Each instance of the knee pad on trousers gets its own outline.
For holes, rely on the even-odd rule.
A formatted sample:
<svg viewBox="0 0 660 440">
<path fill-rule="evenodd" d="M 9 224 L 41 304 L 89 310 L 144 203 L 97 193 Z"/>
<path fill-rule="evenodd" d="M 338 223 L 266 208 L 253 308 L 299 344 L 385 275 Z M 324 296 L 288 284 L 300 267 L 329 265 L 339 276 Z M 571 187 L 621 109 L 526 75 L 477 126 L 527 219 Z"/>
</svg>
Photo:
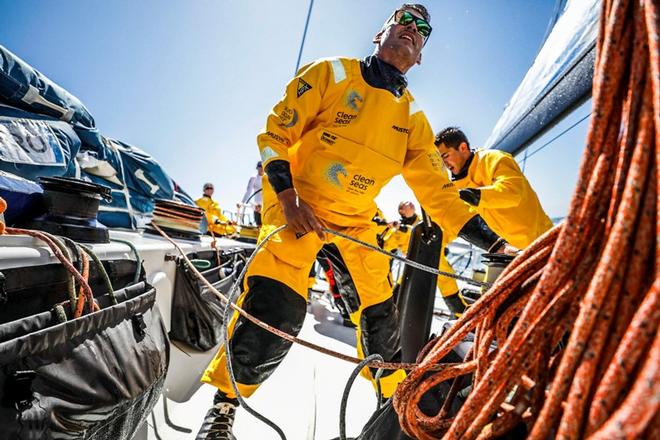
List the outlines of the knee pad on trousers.
<svg viewBox="0 0 660 440">
<path fill-rule="evenodd" d="M 363 310 L 360 322 L 362 337 L 362 343 L 365 356 L 376 353 L 380 354 L 386 362 L 400 362 L 401 357 L 399 323 L 397 310 L 392 297 L 385 301 L 367 308 Z M 391 374 L 394 370 L 387 370 L 383 372 L 383 377 Z"/>
<path fill-rule="evenodd" d="M 237 321 L 230 339 L 230 345 L 232 352 L 232 364 L 237 381 L 243 384 L 256 385 L 262 383 L 271 375 L 290 349 L 291 343 L 259 327 L 241 316 Z M 262 321 L 289 334 L 297 335 L 302 327 L 306 311 L 306 301 L 288 286 L 280 282 L 269 278 L 258 276 L 252 276 L 248 278 L 248 291 L 241 306 L 247 312 Z"/>
</svg>

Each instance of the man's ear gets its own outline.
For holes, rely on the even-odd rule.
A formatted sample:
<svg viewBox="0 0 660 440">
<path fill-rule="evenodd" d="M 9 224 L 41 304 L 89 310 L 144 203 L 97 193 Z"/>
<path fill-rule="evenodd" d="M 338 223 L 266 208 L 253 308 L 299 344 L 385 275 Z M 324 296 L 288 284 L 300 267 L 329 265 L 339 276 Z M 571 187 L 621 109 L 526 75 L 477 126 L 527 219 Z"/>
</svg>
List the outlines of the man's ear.
<svg viewBox="0 0 660 440">
<path fill-rule="evenodd" d="M 375 35 L 372 41 L 375 44 L 379 44 L 384 30 L 381 30 Z"/>
<path fill-rule="evenodd" d="M 466 142 L 461 142 L 460 146 L 459 144 L 459 150 L 460 148 L 461 152 L 469 152 L 469 147 Z"/>
<path fill-rule="evenodd" d="M 421 65 L 422 59 L 422 54 L 421 51 L 418 55 L 416 62 L 416 64 Z"/>
</svg>

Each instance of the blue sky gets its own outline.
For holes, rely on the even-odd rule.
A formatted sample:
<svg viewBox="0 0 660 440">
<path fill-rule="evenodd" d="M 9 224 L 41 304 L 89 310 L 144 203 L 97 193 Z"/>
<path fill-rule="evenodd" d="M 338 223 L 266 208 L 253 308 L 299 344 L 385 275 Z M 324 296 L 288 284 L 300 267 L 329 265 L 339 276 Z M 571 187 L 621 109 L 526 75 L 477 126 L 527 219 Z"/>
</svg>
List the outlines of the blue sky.
<svg viewBox="0 0 660 440">
<path fill-rule="evenodd" d="M 185 0 L 64 0 L 58 1 L 20 0 L 0 0 L 0 43 L 81 99 L 89 109 L 103 134 L 140 147 L 155 156 L 173 178 L 195 197 L 205 181 L 214 181 L 220 205 L 230 209 L 241 197 L 258 157 L 255 137 L 264 124 L 266 115 L 293 74 L 308 6 L 308 0 Z M 433 34 L 423 53 L 422 65 L 409 71 L 410 88 L 436 131 L 448 125 L 461 125 L 475 146 L 483 144 L 538 51 L 554 6 L 554 0 L 435 0 L 425 2 L 432 15 Z M 373 51 L 371 40 L 383 22 L 401 2 L 378 0 L 315 0 L 302 62 L 333 55 L 364 57 Z M 526 172 L 551 217 L 565 214 L 586 132 L 586 121 L 548 148 L 535 155 L 526 165 Z M 386 214 L 394 216 L 398 201 L 412 196 L 400 179 L 395 179 L 378 199 Z M 565 126 L 588 112 L 588 105 L 566 121 Z"/>
</svg>

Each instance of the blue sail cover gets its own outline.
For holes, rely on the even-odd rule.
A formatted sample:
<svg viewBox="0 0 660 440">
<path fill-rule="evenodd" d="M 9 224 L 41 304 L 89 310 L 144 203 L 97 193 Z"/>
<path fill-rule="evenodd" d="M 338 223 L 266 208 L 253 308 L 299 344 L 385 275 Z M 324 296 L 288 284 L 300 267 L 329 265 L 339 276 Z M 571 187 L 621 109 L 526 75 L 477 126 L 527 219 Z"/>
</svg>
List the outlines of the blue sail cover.
<svg viewBox="0 0 660 440">
<path fill-rule="evenodd" d="M 112 202 L 103 201 L 99 213 L 99 220 L 107 226 L 133 228 L 142 226 L 148 221 L 157 199 L 176 199 L 194 206 L 193 201 L 182 189 L 178 187 L 153 157 L 137 147 L 115 140 L 103 137 L 96 128 L 94 120 L 81 101 L 4 47 L 0 46 L 0 169 L 34 181 L 43 176 L 58 176 L 79 177 L 112 187 Z"/>
<path fill-rule="evenodd" d="M 112 190 L 112 202 L 102 201 L 99 212 L 99 221 L 110 227 L 137 228 L 147 223 L 153 210 L 156 199 L 174 199 L 177 194 L 174 182 L 153 157 L 139 148 L 117 140 L 100 137 L 101 142 L 91 147 L 83 142 L 82 152 L 78 156 L 78 161 L 85 177 L 92 181 L 110 186 Z M 97 158 L 104 156 L 105 160 Z"/>
<path fill-rule="evenodd" d="M 30 180 L 25 179 L 10 173 L 0 171 L 0 197 L 4 199 L 7 203 L 7 209 L 4 213 L 5 223 L 10 226 L 17 222 L 32 218 L 41 214 L 43 209 L 41 202 L 41 196 L 43 191 L 40 185 Z"/>
<path fill-rule="evenodd" d="M 523 149 L 557 123 L 568 113 L 584 102 L 591 95 L 596 40 L 599 28 L 600 0 L 569 0 L 531 67 L 506 107 L 503 113 L 485 144 L 485 148 L 495 148 L 515 154 Z"/>
<path fill-rule="evenodd" d="M 95 128 L 94 120 L 80 100 L 62 88 L 4 47 L 0 45 L 0 99 L 9 104 L 37 114 L 47 115 L 69 123 L 76 128 L 87 130 L 91 130 Z"/>
<path fill-rule="evenodd" d="M 15 174 L 24 178 L 36 181 L 40 177 L 71 175 L 75 169 L 74 160 L 81 146 L 81 142 L 72 127 L 67 123 L 50 117 L 33 114 L 8 106 L 0 105 L 0 170 Z"/>
</svg>

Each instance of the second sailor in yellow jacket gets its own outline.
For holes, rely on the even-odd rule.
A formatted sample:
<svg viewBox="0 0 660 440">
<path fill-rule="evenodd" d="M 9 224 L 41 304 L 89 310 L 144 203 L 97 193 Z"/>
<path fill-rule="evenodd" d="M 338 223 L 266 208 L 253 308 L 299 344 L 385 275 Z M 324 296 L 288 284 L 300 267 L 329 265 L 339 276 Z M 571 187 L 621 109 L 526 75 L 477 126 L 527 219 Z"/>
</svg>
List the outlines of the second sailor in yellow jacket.
<svg viewBox="0 0 660 440">
<path fill-rule="evenodd" d="M 203 188 L 203 196 L 196 200 L 195 201 L 196 204 L 205 211 L 209 231 L 211 231 L 216 235 L 230 235 L 235 233 L 236 231 L 235 223 L 227 219 L 222 213 L 222 211 L 217 201 L 212 198 L 214 188 L 211 183 L 206 183 Z"/>
<path fill-rule="evenodd" d="M 447 185 L 458 190 L 460 198 L 469 204 L 472 211 L 481 215 L 493 230 L 512 245 L 520 249 L 524 248 L 553 226 L 552 222 L 541 206 L 539 199 L 513 157 L 508 153 L 498 150 L 471 150 L 466 135 L 457 127 L 448 127 L 436 135 L 435 142 L 444 164 L 451 174 L 451 182 Z M 460 310 L 465 305 L 457 294 L 458 290 L 455 280 L 440 276 L 438 282 L 446 302 L 454 309 Z M 440 270 L 452 271 L 443 253 Z M 444 240 L 451 240 L 455 237 L 447 236 Z"/>
</svg>

